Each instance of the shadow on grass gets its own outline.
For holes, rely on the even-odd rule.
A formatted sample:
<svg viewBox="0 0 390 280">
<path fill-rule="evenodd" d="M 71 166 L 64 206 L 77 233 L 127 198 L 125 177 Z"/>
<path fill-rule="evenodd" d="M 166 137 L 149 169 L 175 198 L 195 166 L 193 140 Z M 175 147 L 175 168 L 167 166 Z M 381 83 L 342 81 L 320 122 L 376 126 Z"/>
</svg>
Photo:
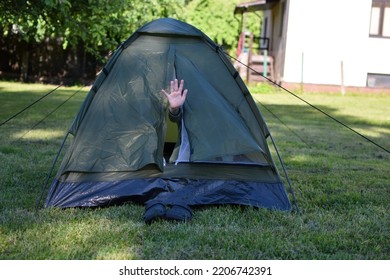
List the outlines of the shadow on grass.
<svg viewBox="0 0 390 280">
<path fill-rule="evenodd" d="M 69 114 L 74 115 L 75 110 L 79 108 L 88 90 L 89 89 L 80 87 L 78 88 L 60 88 L 45 97 L 44 96 L 52 90 L 45 91 L 41 89 L 30 90 L 26 88 L 20 89 L 13 91 L 4 91 L 4 89 L 0 89 L 0 101 L 2 104 L 2 109 L 0 113 L 0 119 L 1 123 L 7 120 L 19 123 L 22 121 L 27 122 L 34 122 L 42 119 L 58 107 L 65 107 L 56 109 L 58 110 L 62 109 L 62 113 L 69 117 Z M 20 114 L 17 118 L 9 120 L 13 115 Z M 57 117 L 62 116 L 59 113 Z"/>
<path fill-rule="evenodd" d="M 320 106 L 322 110 L 335 119 L 332 119 L 311 107 L 304 105 L 265 105 L 257 103 L 260 110 L 272 134 L 278 141 L 278 143 L 287 142 L 285 143 L 294 142 L 299 146 L 303 144 L 307 145 L 314 149 L 318 148 L 321 153 L 323 148 L 330 149 L 332 148 L 339 152 L 349 153 L 347 147 L 358 145 L 372 146 L 371 149 L 374 152 L 389 154 L 388 153 L 368 140 L 361 136 L 361 134 L 387 150 L 390 150 L 390 122 L 374 122 L 363 117 L 348 116 L 340 113 L 337 109 L 327 106 Z"/>
</svg>

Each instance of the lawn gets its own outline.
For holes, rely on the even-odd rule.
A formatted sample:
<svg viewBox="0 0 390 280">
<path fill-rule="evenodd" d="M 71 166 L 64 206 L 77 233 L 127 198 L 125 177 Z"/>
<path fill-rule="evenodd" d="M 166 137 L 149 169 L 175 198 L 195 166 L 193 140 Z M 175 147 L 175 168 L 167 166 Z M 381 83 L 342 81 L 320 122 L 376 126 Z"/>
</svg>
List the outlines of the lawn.
<svg viewBox="0 0 390 280">
<path fill-rule="evenodd" d="M 193 220 L 187 223 L 158 222 L 151 225 L 145 225 L 142 220 L 144 206 L 133 204 L 97 209 L 35 209 L 47 175 L 61 143 L 87 92 L 87 88 L 63 87 L 0 127 L 0 259 L 138 259 L 142 260 L 161 259 L 374 259 L 390 259 L 390 154 L 386 152 L 287 93 L 267 86 L 259 86 L 250 88 L 276 142 L 284 162 L 296 196 L 300 211 L 290 213 L 245 207 L 230 206 L 208 207 L 195 210 Z M 300 97 L 313 104 L 385 148 L 390 149 L 390 94 L 359 94 L 347 92 L 345 96 L 328 93 L 299 93 Z M 0 82 L 0 124 L 4 121 L 54 88 L 54 85 L 38 85 Z M 281 166 L 273 148 L 272 153 L 281 173 Z"/>
</svg>

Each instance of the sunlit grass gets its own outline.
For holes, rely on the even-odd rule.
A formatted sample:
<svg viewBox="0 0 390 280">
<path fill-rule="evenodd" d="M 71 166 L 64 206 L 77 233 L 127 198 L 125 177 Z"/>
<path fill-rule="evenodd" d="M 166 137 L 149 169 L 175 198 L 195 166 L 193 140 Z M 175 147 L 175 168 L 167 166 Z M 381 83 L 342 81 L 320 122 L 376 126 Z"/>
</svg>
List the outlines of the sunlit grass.
<svg viewBox="0 0 390 280">
<path fill-rule="evenodd" d="M 230 206 L 206 207 L 194 210 L 194 219 L 188 223 L 158 222 L 147 226 L 142 221 L 143 205 L 133 204 L 97 209 L 41 209 L 36 212 L 35 208 L 41 193 L 45 199 L 44 182 L 62 141 L 82 103 L 88 90 L 84 88 L 52 114 L 51 111 L 80 89 L 79 87 L 61 87 L 54 93 L 4 125 L 0 129 L 0 259 L 390 259 L 389 229 L 390 225 L 390 158 L 389 154 L 289 94 L 268 86 L 260 86 L 251 89 L 285 163 L 301 212 L 289 213 L 246 207 Z M 348 94 L 304 93 L 298 95 L 388 149 L 390 141 L 390 95 L 378 94 Z M 5 120 L 55 87 L 51 85 L 38 85 L 0 82 L 0 120 Z M 274 149 L 270 147 L 280 173 L 282 169 Z"/>
<path fill-rule="evenodd" d="M 23 137 L 23 139 L 30 140 L 49 140 L 54 138 L 63 137 L 64 137 L 64 131 L 62 130 L 53 130 L 39 129 L 35 129 L 33 130 L 23 130 L 16 133 L 13 136 L 14 139 L 19 139 Z"/>
</svg>

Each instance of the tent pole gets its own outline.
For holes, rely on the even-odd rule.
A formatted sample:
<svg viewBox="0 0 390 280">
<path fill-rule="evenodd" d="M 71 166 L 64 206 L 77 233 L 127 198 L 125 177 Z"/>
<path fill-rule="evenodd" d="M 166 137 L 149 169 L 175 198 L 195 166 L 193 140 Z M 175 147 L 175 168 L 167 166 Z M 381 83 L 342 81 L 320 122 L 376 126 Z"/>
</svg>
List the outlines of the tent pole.
<svg viewBox="0 0 390 280">
<path fill-rule="evenodd" d="M 292 185 L 288 175 L 287 172 L 286 168 L 282 159 L 280 155 L 279 151 L 273 138 L 271 134 L 269 134 L 269 136 L 272 142 L 276 152 L 279 160 L 282 166 L 283 171 L 285 175 L 287 182 L 289 186 L 290 192 L 292 195 L 295 208 L 298 213 L 300 212 L 296 199 L 295 193 L 292 187 Z"/>
<path fill-rule="evenodd" d="M 42 188 L 42 191 L 40 197 L 37 202 L 36 207 L 36 211 L 38 211 L 40 205 L 43 197 L 44 192 L 47 186 L 49 180 L 54 169 L 54 167 L 64 146 L 67 139 L 70 133 L 69 130 L 64 138 L 62 143 L 60 147 L 54 160 L 50 170 L 45 180 L 45 182 Z"/>
</svg>

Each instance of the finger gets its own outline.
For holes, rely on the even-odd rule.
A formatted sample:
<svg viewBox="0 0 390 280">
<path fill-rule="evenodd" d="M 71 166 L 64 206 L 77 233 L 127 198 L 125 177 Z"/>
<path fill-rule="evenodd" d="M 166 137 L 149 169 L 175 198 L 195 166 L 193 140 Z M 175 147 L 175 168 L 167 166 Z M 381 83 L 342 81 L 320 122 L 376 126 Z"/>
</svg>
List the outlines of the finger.
<svg viewBox="0 0 390 280">
<path fill-rule="evenodd" d="M 182 94 L 183 99 L 185 99 L 188 91 L 188 89 L 185 89 Z"/>
<path fill-rule="evenodd" d="M 181 94 L 184 86 L 184 80 L 181 80 L 179 90 Z"/>
<path fill-rule="evenodd" d="M 162 92 L 168 99 L 169 94 L 164 90 L 162 90 Z"/>
<path fill-rule="evenodd" d="M 171 93 L 173 91 L 175 91 L 174 87 L 174 83 L 173 79 L 170 83 L 170 89 Z"/>
<path fill-rule="evenodd" d="M 174 89 L 173 87 L 174 91 L 176 91 L 178 90 L 178 81 L 176 78 L 174 81 Z"/>
</svg>

